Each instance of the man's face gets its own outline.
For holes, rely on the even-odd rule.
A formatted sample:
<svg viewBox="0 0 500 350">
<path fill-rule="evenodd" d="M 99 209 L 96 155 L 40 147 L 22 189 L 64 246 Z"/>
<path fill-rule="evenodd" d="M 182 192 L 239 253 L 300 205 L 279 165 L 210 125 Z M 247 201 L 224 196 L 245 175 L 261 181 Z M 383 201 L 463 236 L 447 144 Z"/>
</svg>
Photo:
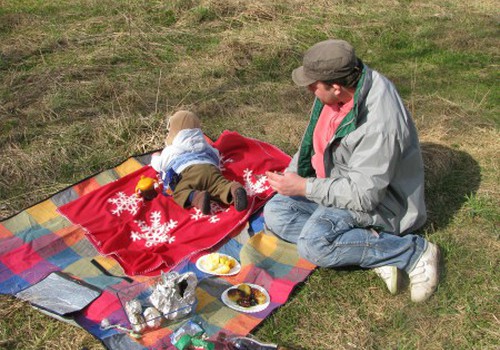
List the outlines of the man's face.
<svg viewBox="0 0 500 350">
<path fill-rule="evenodd" d="M 308 86 L 308 88 L 323 104 L 330 105 L 334 105 L 338 103 L 339 99 L 337 95 L 336 90 L 333 85 L 329 85 L 320 81 L 318 81 Z"/>
</svg>

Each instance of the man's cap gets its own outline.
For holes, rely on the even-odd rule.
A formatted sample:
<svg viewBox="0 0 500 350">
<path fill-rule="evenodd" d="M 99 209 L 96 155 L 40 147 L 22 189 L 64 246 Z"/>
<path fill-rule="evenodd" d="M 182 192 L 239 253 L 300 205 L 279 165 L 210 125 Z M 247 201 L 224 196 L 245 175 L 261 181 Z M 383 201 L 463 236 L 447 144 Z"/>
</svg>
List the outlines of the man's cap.
<svg viewBox="0 0 500 350">
<path fill-rule="evenodd" d="M 197 115 L 189 111 L 184 110 L 180 110 L 171 116 L 168 121 L 168 134 L 165 140 L 166 145 L 171 145 L 173 140 L 180 130 L 187 129 L 201 128 L 201 123 Z"/>
<path fill-rule="evenodd" d="M 307 86 L 317 81 L 334 81 L 348 77 L 358 67 L 358 58 L 356 57 L 354 48 L 347 41 L 336 39 L 325 40 L 314 45 L 305 52 L 303 59 L 303 65 L 292 71 L 292 78 L 294 83 L 300 86 Z"/>
</svg>

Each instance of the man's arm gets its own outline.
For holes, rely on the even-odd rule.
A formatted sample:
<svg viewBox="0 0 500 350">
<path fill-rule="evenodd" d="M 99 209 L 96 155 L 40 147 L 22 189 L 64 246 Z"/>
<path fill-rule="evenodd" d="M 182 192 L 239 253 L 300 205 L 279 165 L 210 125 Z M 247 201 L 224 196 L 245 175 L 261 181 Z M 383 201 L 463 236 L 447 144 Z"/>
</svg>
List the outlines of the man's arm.
<svg viewBox="0 0 500 350">
<path fill-rule="evenodd" d="M 336 178 L 316 179 L 309 179 L 310 183 L 306 197 L 310 200 L 326 206 L 333 206 L 341 208 L 346 208 L 358 211 L 369 212 L 376 208 L 382 200 L 391 181 L 401 157 L 401 152 L 395 135 L 377 132 L 364 136 L 354 150 L 347 165 L 341 165 L 347 169 L 339 169 L 341 175 Z"/>
</svg>

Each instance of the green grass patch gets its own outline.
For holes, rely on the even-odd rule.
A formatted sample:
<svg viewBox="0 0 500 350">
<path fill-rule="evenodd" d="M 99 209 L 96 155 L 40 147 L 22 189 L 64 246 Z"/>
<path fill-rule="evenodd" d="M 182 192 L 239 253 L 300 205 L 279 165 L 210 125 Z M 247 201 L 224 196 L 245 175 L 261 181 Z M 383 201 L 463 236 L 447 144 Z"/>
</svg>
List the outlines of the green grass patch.
<svg viewBox="0 0 500 350">
<path fill-rule="evenodd" d="M 289 302 L 264 321 L 254 333 L 258 338 L 305 349 L 495 349 L 499 347 L 498 260 L 499 194 L 498 127 L 500 123 L 498 73 L 499 42 L 496 2 L 488 0 L 479 2 L 391 1 L 385 0 L 320 2 L 309 0 L 260 0 L 251 2 L 226 0 L 80 1 L 3 0 L 0 9 L 0 217 L 5 218 L 90 175 L 112 167 L 129 156 L 162 148 L 166 129 L 165 116 L 183 107 L 199 113 L 206 133 L 215 140 L 223 130 L 231 130 L 275 144 L 289 154 L 295 153 L 306 125 L 312 97 L 306 89 L 294 86 L 289 75 L 301 62 L 303 52 L 314 43 L 329 38 L 342 38 L 352 42 L 363 61 L 392 80 L 402 95 L 415 120 L 422 140 L 426 170 L 426 197 L 429 219 L 421 233 L 441 247 L 444 258 L 442 281 L 436 294 L 425 304 L 412 304 L 407 290 L 395 297 L 388 294 L 382 281 L 370 271 L 358 269 L 318 269 L 292 295 Z M 13 298 L 0 298 L 0 349 L 103 349 L 102 345 L 87 333 L 41 315 Z"/>
</svg>

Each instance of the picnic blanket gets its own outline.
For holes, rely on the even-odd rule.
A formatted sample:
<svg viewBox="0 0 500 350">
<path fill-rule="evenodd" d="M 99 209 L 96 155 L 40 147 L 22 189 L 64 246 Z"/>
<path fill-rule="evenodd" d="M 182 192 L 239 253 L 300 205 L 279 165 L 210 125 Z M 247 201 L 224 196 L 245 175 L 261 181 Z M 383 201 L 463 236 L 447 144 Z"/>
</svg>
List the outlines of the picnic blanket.
<svg viewBox="0 0 500 350">
<path fill-rule="evenodd" d="M 90 241 L 87 232 L 79 225 L 74 224 L 58 212 L 58 208 L 85 196 L 144 168 L 149 162 L 151 156 L 146 154 L 128 159 L 117 166 L 86 179 L 15 215 L 0 222 L 0 293 L 14 295 L 35 285 L 54 272 L 61 272 L 69 275 L 100 290 L 99 296 L 86 307 L 81 310 L 59 318 L 79 325 L 97 338 L 110 350 L 160 349 L 171 348 L 169 335 L 182 324 L 177 322 L 155 331 L 149 332 L 140 339 L 135 339 L 116 329 L 103 330 L 100 326 L 102 319 L 107 318 L 112 323 L 117 323 L 127 326 L 128 321 L 118 297 L 118 292 L 134 283 L 145 281 L 149 276 L 127 276 L 119 262 L 113 255 L 103 256 Z M 193 319 L 200 323 L 210 337 L 216 338 L 219 333 L 246 335 L 268 316 L 276 308 L 285 303 L 294 287 L 308 276 L 315 267 L 298 256 L 294 246 L 264 233 L 261 211 L 249 217 L 247 227 L 220 240 L 208 251 L 220 251 L 236 257 L 242 264 L 241 272 L 234 276 L 213 278 L 196 269 L 195 261 L 203 252 L 194 253 L 189 257 L 178 262 L 172 269 L 181 272 L 193 271 L 198 276 L 199 282 L 196 292 L 198 302 Z M 271 302 L 268 308 L 255 314 L 240 313 L 225 306 L 220 299 L 221 292 L 230 286 L 241 282 L 254 283 L 263 286 L 270 294 Z M 255 141 L 267 151 L 275 147 Z M 56 289 L 52 295 L 57 295 Z"/>
<path fill-rule="evenodd" d="M 210 248 L 232 233 L 239 232 L 251 214 L 261 207 L 273 193 L 266 180 L 265 171 L 282 171 L 289 163 L 290 157 L 274 146 L 231 132 L 224 132 L 213 145 L 220 153 L 222 174 L 228 179 L 242 183 L 246 190 L 249 204 L 246 210 L 239 212 L 232 206 L 227 207 L 212 201 L 211 215 L 203 215 L 198 208 L 187 210 L 175 203 L 172 197 L 161 195 L 148 202 L 135 194 L 135 186 L 142 177 L 156 178 L 156 171 L 147 165 L 140 169 L 60 207 L 59 211 L 73 223 L 82 226 L 87 233 L 90 240 L 101 254 L 114 256 L 128 275 L 158 274 L 159 269 L 170 269 L 184 259 L 198 252 Z"/>
</svg>

